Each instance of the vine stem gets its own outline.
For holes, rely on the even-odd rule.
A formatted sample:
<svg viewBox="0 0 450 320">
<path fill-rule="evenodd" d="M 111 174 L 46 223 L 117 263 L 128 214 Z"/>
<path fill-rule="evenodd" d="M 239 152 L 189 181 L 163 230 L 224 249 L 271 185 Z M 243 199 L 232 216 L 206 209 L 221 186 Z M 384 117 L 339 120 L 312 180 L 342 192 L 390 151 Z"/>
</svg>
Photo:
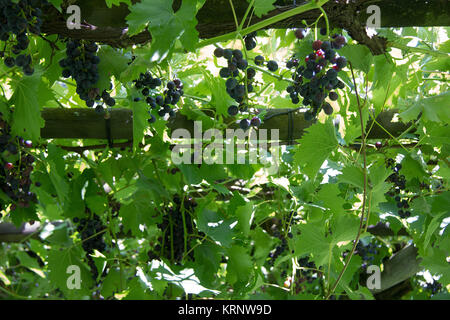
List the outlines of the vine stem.
<svg viewBox="0 0 450 320">
<path fill-rule="evenodd" d="M 329 36 L 330 30 L 329 24 L 329 20 L 326 13 L 324 9 L 320 6 L 319 9 L 321 11 L 326 23 L 327 36 Z"/>
<path fill-rule="evenodd" d="M 250 33 L 269 26 L 275 23 L 286 19 L 291 17 L 314 9 L 317 9 L 327 3 L 330 0 L 319 0 L 315 1 L 313 0 L 308 3 L 266 19 L 262 21 L 252 25 L 240 31 L 238 30 L 219 36 L 199 42 L 196 47 L 199 48 L 219 42 L 223 42 L 237 38 L 238 33 L 244 36 Z"/>
<path fill-rule="evenodd" d="M 364 222 L 365 210 L 367 194 L 367 172 L 366 149 L 366 143 L 363 117 L 362 113 L 362 109 L 360 101 L 353 69 L 351 62 L 349 60 L 349 64 L 351 71 L 352 77 L 355 88 L 355 92 L 357 100 L 359 116 L 360 118 L 361 132 L 362 142 L 361 151 L 363 155 L 363 196 L 361 212 L 360 223 L 356 238 L 354 241 L 352 248 L 348 256 L 343 268 L 339 274 L 338 277 L 333 285 L 330 289 L 326 296 L 326 300 L 328 300 L 337 287 L 349 265 L 352 257 L 353 256 L 362 233 L 362 231 L 364 228 Z"/>
<path fill-rule="evenodd" d="M 258 66 L 251 64 L 249 64 L 249 67 L 262 72 L 278 80 L 279 81 L 283 81 L 295 84 L 296 82 L 290 79 L 286 78 L 285 79 L 282 75 L 278 75 Z"/>
<path fill-rule="evenodd" d="M 399 49 L 409 52 L 414 52 L 431 55 L 435 57 L 445 57 L 449 58 L 450 54 L 436 50 L 425 49 L 423 48 L 412 47 L 395 42 L 388 42 L 386 46 Z"/>
</svg>

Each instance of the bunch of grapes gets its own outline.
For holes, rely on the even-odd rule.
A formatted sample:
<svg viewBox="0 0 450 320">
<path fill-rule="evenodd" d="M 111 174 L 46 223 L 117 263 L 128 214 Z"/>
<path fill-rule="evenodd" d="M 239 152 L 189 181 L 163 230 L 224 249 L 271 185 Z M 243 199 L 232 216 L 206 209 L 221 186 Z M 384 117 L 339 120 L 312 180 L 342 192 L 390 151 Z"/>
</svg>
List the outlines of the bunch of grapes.
<svg viewBox="0 0 450 320">
<path fill-rule="evenodd" d="M 73 222 L 78 225 L 76 230 L 80 233 L 82 242 L 82 247 L 86 253 L 86 257 L 92 273 L 94 279 L 96 279 L 98 275 L 98 272 L 96 267 L 94 261 L 90 255 L 96 250 L 102 252 L 106 250 L 106 245 L 103 239 L 103 231 L 107 228 L 103 224 L 99 216 L 95 214 L 91 215 L 89 210 L 87 208 L 85 213 L 89 214 L 89 218 L 84 218 L 80 219 L 77 217 L 73 218 Z"/>
<path fill-rule="evenodd" d="M 269 71 L 273 72 L 277 71 L 279 67 L 277 62 L 274 60 L 270 60 L 266 61 L 266 59 L 261 55 L 257 55 L 254 59 L 254 61 L 255 65 L 259 66 L 263 66 L 265 65 Z"/>
<path fill-rule="evenodd" d="M 103 235 L 102 231 L 104 231 L 106 227 L 103 224 L 99 216 L 95 214 L 87 218 L 78 219 L 78 217 L 73 218 L 73 222 L 77 224 L 77 231 L 81 234 L 81 238 L 83 242 L 82 246 L 85 251 L 90 254 L 93 253 L 94 249 L 101 252 L 106 249 L 106 245 L 103 240 Z"/>
<path fill-rule="evenodd" d="M 363 267 L 365 267 L 369 264 L 373 263 L 375 257 L 378 253 L 378 249 L 380 246 L 374 243 L 370 243 L 366 245 L 364 245 L 360 240 L 357 244 L 355 254 L 359 255 L 363 260 Z"/>
<path fill-rule="evenodd" d="M 36 195 L 30 191 L 31 181 L 30 177 L 35 159 L 32 155 L 25 152 L 25 148 L 32 148 L 32 142 L 28 140 L 26 141 L 20 137 L 11 137 L 11 126 L 3 119 L 3 114 L 0 112 L 0 166 L 0 190 L 12 201 L 11 210 L 14 211 L 17 206 L 24 208 L 28 207 L 33 203 L 37 203 Z M 0 210 L 9 203 L 4 202 L 0 200 Z"/>
<path fill-rule="evenodd" d="M 161 244 L 155 246 L 154 249 L 148 252 L 148 256 L 150 260 L 155 259 L 162 256 L 168 259 L 173 260 L 177 263 L 180 263 L 185 253 L 185 249 L 189 251 L 191 247 L 188 240 L 186 249 L 184 243 L 184 239 L 194 232 L 194 224 L 191 215 L 197 205 L 195 199 L 191 198 L 186 198 L 182 201 L 178 195 L 175 195 L 173 199 L 173 206 L 166 209 L 162 222 L 157 226 L 163 231 L 163 236 L 158 239 Z M 184 213 L 184 222 L 183 219 L 183 211 Z"/>
<path fill-rule="evenodd" d="M 408 209 L 409 209 L 409 200 L 405 193 L 402 194 L 402 190 L 404 192 L 406 188 L 406 179 L 404 175 L 400 175 L 399 171 L 402 169 L 402 165 L 400 163 L 396 164 L 394 159 L 389 158 L 386 162 L 386 166 L 394 171 L 387 179 L 388 182 L 393 183 L 393 190 L 389 191 L 387 195 L 392 197 L 395 201 L 398 209 L 398 215 L 402 218 L 406 218 L 410 217 L 411 213 Z"/>
<path fill-rule="evenodd" d="M 438 282 L 433 279 L 433 282 L 431 283 L 427 283 L 426 287 L 424 288 L 429 291 L 430 291 L 432 295 L 434 295 L 441 291 L 443 287 L 442 288 L 442 284 Z"/>
<path fill-rule="evenodd" d="M 228 109 L 228 114 L 231 116 L 235 116 L 240 112 L 248 112 L 248 106 L 244 101 L 246 94 L 254 91 L 253 82 L 256 75 L 256 71 L 254 68 L 248 67 L 248 61 L 244 59 L 242 51 L 237 49 L 236 50 L 216 48 L 213 54 L 218 58 L 222 57 L 228 60 L 228 66 L 221 69 L 219 73 L 221 77 L 227 79 L 225 84 L 227 93 L 239 104 L 237 105 L 231 105 Z M 255 116 L 251 119 L 243 119 L 238 123 L 241 129 L 246 130 L 252 126 L 255 127 L 259 127 L 261 123 L 260 117 Z M 245 72 L 241 78 L 239 70 Z"/>
<path fill-rule="evenodd" d="M 174 108 L 184 94 L 182 82 L 178 79 L 174 79 L 173 81 L 168 81 L 166 88 L 162 94 L 159 94 L 153 90 L 162 85 L 161 79 L 152 77 L 149 71 L 145 73 L 141 73 L 139 79 L 133 80 L 136 89 L 140 90 L 142 96 L 151 109 L 159 109 L 157 113 L 160 117 L 164 117 L 167 113 L 172 118 L 176 114 Z M 149 109 L 149 117 L 148 121 L 150 124 L 155 122 L 156 119 Z M 140 101 L 142 97 L 136 97 L 133 101 Z"/>
<path fill-rule="evenodd" d="M 84 102 L 85 100 L 87 107 L 93 107 L 96 101 L 97 101 L 96 111 L 102 112 L 103 110 L 101 99 L 107 106 L 111 107 L 115 105 L 115 99 L 111 97 L 105 89 L 100 94 L 100 89 L 95 85 L 99 79 L 98 64 L 100 63 L 100 59 L 96 54 L 99 47 L 93 42 L 89 42 L 77 40 L 69 40 L 66 45 L 66 58 L 59 61 L 60 66 L 63 68 L 62 75 L 65 78 L 72 77 L 76 82 L 77 87 L 76 92 Z M 112 89 L 112 83 L 109 88 Z"/>
<path fill-rule="evenodd" d="M 300 283 L 307 281 L 309 283 L 311 283 L 314 279 L 313 275 L 314 275 L 316 267 L 315 263 L 311 261 L 309 261 L 309 257 L 303 257 L 298 260 L 299 267 L 306 268 L 308 269 L 300 269 L 297 278 Z"/>
<path fill-rule="evenodd" d="M 305 120 L 313 120 L 322 109 L 328 115 L 334 113 L 330 103 L 324 100 L 328 97 L 332 101 L 338 100 L 338 94 L 332 90 L 345 88 L 344 83 L 338 79 L 338 72 L 342 70 L 347 64 L 346 58 L 342 56 L 338 57 L 335 50 L 342 48 L 346 43 L 345 37 L 337 34 L 333 36 L 331 41 L 325 41 L 317 40 L 312 43 L 313 52 L 306 56 L 304 66 L 300 61 L 299 57 L 294 57 L 286 63 L 288 69 L 296 68 L 291 76 L 295 83 L 287 87 L 287 90 L 293 103 L 297 105 L 300 101 L 299 96 L 303 97 L 303 105 L 311 107 L 305 114 Z M 305 29 L 297 29 L 295 33 L 298 39 L 303 39 L 305 35 Z"/>
<path fill-rule="evenodd" d="M 277 223 L 274 223 L 271 228 L 272 234 L 275 237 L 281 240 L 280 244 L 276 246 L 275 250 L 269 253 L 269 257 L 270 259 L 268 262 L 270 266 L 273 266 L 276 259 L 280 256 L 289 248 L 287 240 L 284 235 L 281 231 L 281 224 Z M 292 238 L 293 234 L 289 232 L 288 235 L 289 238 Z"/>
<path fill-rule="evenodd" d="M 246 71 L 248 67 L 248 61 L 244 57 L 242 51 L 238 49 L 233 50 L 229 49 L 223 49 L 219 47 L 215 49 L 214 54 L 218 58 L 222 57 L 226 59 L 228 64 L 227 67 L 222 68 L 219 73 L 222 78 L 226 79 L 226 90 L 229 95 L 238 103 L 242 103 L 247 93 L 253 92 L 253 86 L 251 83 L 247 83 L 247 89 L 245 85 L 246 80 L 252 80 L 255 75 L 255 69 L 250 69 L 253 71 L 247 71 L 247 77 L 243 76 L 244 77 L 239 78 L 240 73 L 239 70 Z"/>
<path fill-rule="evenodd" d="M 288 249 L 288 245 L 287 241 L 284 237 L 282 238 L 281 239 L 281 244 L 278 245 L 273 252 L 270 252 L 269 255 L 270 260 L 268 261 L 269 265 L 273 266 L 276 259 L 280 256 Z"/>
<path fill-rule="evenodd" d="M 34 72 L 32 65 L 32 59 L 30 55 L 22 52 L 28 49 L 30 42 L 28 36 L 29 33 L 36 34 L 40 34 L 40 30 L 42 23 L 42 10 L 51 4 L 46 0 L 21 0 L 16 3 L 10 0 L 0 0 L 0 40 L 6 42 L 3 51 L 0 51 L 0 57 L 4 57 L 4 63 L 7 67 L 11 68 L 15 66 L 21 67 L 25 75 L 31 76 Z"/>
</svg>

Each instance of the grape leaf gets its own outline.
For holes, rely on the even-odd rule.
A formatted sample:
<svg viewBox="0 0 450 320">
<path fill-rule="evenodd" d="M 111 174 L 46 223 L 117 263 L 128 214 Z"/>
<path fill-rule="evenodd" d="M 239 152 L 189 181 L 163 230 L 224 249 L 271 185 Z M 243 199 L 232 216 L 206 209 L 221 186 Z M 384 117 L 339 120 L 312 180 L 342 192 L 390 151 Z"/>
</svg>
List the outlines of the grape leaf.
<svg viewBox="0 0 450 320">
<path fill-rule="evenodd" d="M 447 262 L 447 258 L 449 253 L 442 249 L 438 248 L 434 248 L 430 247 L 428 250 L 426 255 L 421 257 L 423 258 L 420 264 L 422 266 L 429 270 L 432 274 L 441 275 L 441 277 L 439 280 L 444 286 L 449 284 L 450 282 L 449 263 Z"/>
<path fill-rule="evenodd" d="M 64 160 L 62 156 L 64 152 L 53 144 L 49 144 L 48 147 L 48 153 L 47 162 L 49 166 L 48 174 L 54 186 L 59 199 L 61 204 L 64 204 L 68 197 L 69 186 L 66 180 Z"/>
<path fill-rule="evenodd" d="M 352 45 L 350 44 L 345 46 L 339 51 L 339 55 L 344 56 L 352 63 L 353 68 L 361 70 L 366 73 L 368 73 L 371 67 L 373 59 L 374 58 L 370 51 L 366 46 L 362 45 Z"/>
<path fill-rule="evenodd" d="M 222 78 L 213 77 L 207 70 L 202 70 L 205 82 L 210 90 L 211 94 L 211 104 L 215 106 L 218 115 L 228 116 L 228 110 L 227 112 L 229 106 L 235 103 L 235 102 L 227 93 L 225 89 L 225 82 Z"/>
<path fill-rule="evenodd" d="M 194 252 L 195 259 L 197 266 L 195 269 L 195 273 L 201 282 L 209 286 L 213 284 L 216 278 L 216 274 L 220 266 L 221 256 L 219 251 L 219 247 L 210 243 L 204 243 L 197 247 Z"/>
<path fill-rule="evenodd" d="M 315 124 L 308 128 L 306 132 L 299 141 L 300 145 L 297 149 L 294 156 L 294 162 L 297 166 L 301 166 L 303 170 L 310 178 L 314 178 L 323 163 L 338 146 L 338 141 L 336 137 L 334 126 L 330 121 L 324 124 L 320 123 Z"/>
<path fill-rule="evenodd" d="M 355 239 L 358 231 L 359 225 L 359 219 L 353 215 L 342 214 L 338 215 L 334 215 L 331 223 L 332 227 L 332 239 L 333 245 L 343 241 L 349 241 Z"/>
<path fill-rule="evenodd" d="M 121 287 L 122 289 L 126 282 L 125 274 L 124 274 L 117 269 L 113 269 L 108 272 L 108 273 L 106 277 L 104 278 L 101 293 L 105 298 L 113 296 L 114 292 L 119 292 Z"/>
<path fill-rule="evenodd" d="M 389 81 L 392 76 L 396 66 L 383 55 L 379 55 L 374 58 L 374 74 L 373 78 L 374 88 L 382 88 L 386 91 L 389 87 L 390 81 Z"/>
<path fill-rule="evenodd" d="M 338 176 L 338 181 L 341 182 L 350 184 L 362 189 L 364 188 L 364 179 L 363 170 L 360 168 L 354 165 L 348 165 L 342 169 L 342 174 Z"/>
<path fill-rule="evenodd" d="M 120 6 L 121 3 L 124 3 L 128 5 L 128 6 L 132 6 L 131 0 L 105 0 L 107 6 L 109 7 L 107 8 L 111 8 L 113 4 L 115 6 Z"/>
<path fill-rule="evenodd" d="M 203 5 L 205 1 L 189 0 L 183 1 L 180 9 L 174 14 L 172 7 L 172 1 L 159 0 L 153 1 L 151 6 L 148 1 L 144 1 L 140 4 L 137 4 L 132 7 L 130 15 L 127 16 L 127 20 L 130 27 L 130 33 L 134 34 L 144 29 L 149 22 L 149 29 L 152 36 L 151 57 L 151 61 L 159 63 L 171 54 L 171 50 L 179 38 L 183 46 L 187 49 L 191 51 L 195 49 L 195 45 L 198 41 L 198 33 L 196 26 L 198 22 L 195 17 L 199 8 Z"/>
<path fill-rule="evenodd" d="M 331 239 L 325 237 L 323 224 L 314 224 L 310 222 L 309 223 L 303 224 L 298 227 L 300 231 L 300 235 L 294 239 L 294 247 L 296 256 L 300 256 L 312 254 L 314 260 L 317 266 L 320 266 L 328 263 L 331 246 L 332 246 Z"/>
<path fill-rule="evenodd" d="M 63 1 L 64 0 L 48 0 L 49 2 L 53 4 L 55 8 L 57 8 L 61 13 L 61 5 Z"/>
<path fill-rule="evenodd" d="M 24 139 L 39 140 L 40 136 L 40 128 L 44 127 L 44 122 L 41 116 L 39 102 L 39 96 L 45 92 L 40 90 L 41 75 L 37 70 L 33 76 L 24 77 L 16 82 L 17 84 L 15 88 L 14 93 L 11 99 L 11 103 L 15 105 L 15 109 L 13 115 L 12 131 L 13 135 L 17 135 L 23 137 Z"/>
<path fill-rule="evenodd" d="M 203 232 L 210 237 L 215 240 L 219 242 L 222 246 L 227 247 L 231 246 L 233 231 L 230 225 L 236 221 L 230 219 L 226 219 L 219 213 L 209 210 L 205 209 L 198 215 L 198 230 Z"/>
<path fill-rule="evenodd" d="M 179 31 L 181 34 L 180 40 L 184 47 L 189 51 L 193 51 L 199 39 L 199 34 L 196 28 L 198 22 L 196 18 L 197 11 L 202 7 L 206 0 L 189 0 L 187 1 L 183 1 L 181 7 L 175 14 L 175 20 L 181 31 Z"/>
<path fill-rule="evenodd" d="M 133 101 L 130 96 L 130 102 L 132 106 L 133 114 L 133 149 L 134 151 L 138 150 L 140 144 L 143 140 L 145 132 L 148 126 L 148 120 L 149 116 L 147 110 L 148 106 L 146 104 L 144 100 L 138 101 Z"/>
<path fill-rule="evenodd" d="M 121 74 L 127 69 L 129 59 L 122 53 L 108 46 L 109 47 L 101 47 L 97 54 L 100 59 L 100 62 L 98 66 L 100 77 L 98 83 L 102 84 L 99 87 L 100 91 L 107 89 L 109 90 L 110 79 L 113 74 L 116 79 L 120 79 Z M 103 77 L 105 80 L 101 81 Z"/>
<path fill-rule="evenodd" d="M 445 93 L 438 95 L 421 99 L 416 102 L 409 108 L 403 112 L 399 115 L 403 120 L 408 121 L 413 120 L 417 117 L 420 112 L 423 112 L 423 117 L 427 120 L 435 122 L 439 122 L 448 123 L 450 120 L 450 108 L 448 107 L 450 104 L 450 92 L 445 92 Z"/>
<path fill-rule="evenodd" d="M 130 7 L 130 14 L 126 18 L 129 27 L 128 32 L 130 36 L 134 35 L 144 30 L 147 25 L 151 23 L 152 27 L 159 27 L 165 24 L 172 19 L 174 13 L 172 7 L 172 1 L 164 0 L 143 0 L 137 3 Z"/>
<path fill-rule="evenodd" d="M 255 0 L 254 4 L 255 14 L 256 15 L 261 18 L 262 16 L 266 14 L 270 11 L 274 9 L 274 4 L 276 0 Z"/>
<path fill-rule="evenodd" d="M 228 283 L 232 284 L 236 288 L 242 288 L 247 284 L 251 274 L 252 274 L 252 260 L 250 256 L 243 247 L 237 246 L 233 246 L 227 250 L 227 254 L 229 258 L 227 266 L 227 273 L 226 278 Z"/>
<path fill-rule="evenodd" d="M 253 206 L 251 202 L 247 202 L 244 206 L 241 206 L 236 209 L 235 215 L 237 216 L 239 229 L 243 232 L 244 236 L 248 236 L 248 235 L 250 231 L 251 221 L 253 210 Z"/>
<path fill-rule="evenodd" d="M 255 250 L 253 254 L 255 261 L 258 265 L 263 265 L 266 260 L 272 248 L 274 240 L 261 228 L 257 228 L 250 231 L 250 236 L 255 242 L 254 246 Z"/>
<path fill-rule="evenodd" d="M 317 195 L 318 196 L 318 200 L 323 202 L 323 206 L 331 210 L 332 213 L 338 213 L 336 214 L 344 213 L 344 209 L 343 206 L 345 202 L 343 198 L 339 196 L 340 190 L 336 184 L 323 184 L 320 190 Z"/>
<path fill-rule="evenodd" d="M 81 251 L 77 248 L 72 248 L 65 250 L 58 250 L 57 248 L 53 248 L 49 253 L 47 258 L 49 274 L 48 277 L 52 283 L 69 297 L 75 298 L 89 295 L 91 286 L 93 282 L 89 268 L 81 260 Z M 68 267 L 73 265 L 79 267 L 81 280 L 80 289 L 68 289 L 68 279 L 72 274 L 67 273 Z"/>
</svg>

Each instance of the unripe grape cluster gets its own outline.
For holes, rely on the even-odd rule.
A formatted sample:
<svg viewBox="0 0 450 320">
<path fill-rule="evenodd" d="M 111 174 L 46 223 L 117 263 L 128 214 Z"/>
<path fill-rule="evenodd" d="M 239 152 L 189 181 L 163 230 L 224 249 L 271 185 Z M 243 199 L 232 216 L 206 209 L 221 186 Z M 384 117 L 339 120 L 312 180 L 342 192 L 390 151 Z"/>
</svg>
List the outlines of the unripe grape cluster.
<svg viewBox="0 0 450 320">
<path fill-rule="evenodd" d="M 34 73 L 34 69 L 32 65 L 32 58 L 30 54 L 23 53 L 28 49 L 30 41 L 28 37 L 29 33 L 38 35 L 41 31 L 42 19 L 42 12 L 50 3 L 46 0 L 21 0 L 16 3 L 10 0 L 0 0 L 0 40 L 6 43 L 0 53 L 0 57 L 4 58 L 4 64 L 10 68 L 16 66 L 21 68 L 25 75 L 29 76 Z"/>
<path fill-rule="evenodd" d="M 13 137 L 11 134 L 11 128 L 4 118 L 2 113 L 0 113 L 0 191 L 11 200 L 6 202 L 0 196 L 0 210 L 4 209 L 9 203 L 12 203 L 10 208 L 13 212 L 18 206 L 24 208 L 30 207 L 33 203 L 37 203 L 37 196 L 29 190 L 32 183 L 30 176 L 32 172 L 35 159 L 33 155 L 30 154 L 25 150 L 32 147 L 32 142 L 17 136 Z"/>
</svg>

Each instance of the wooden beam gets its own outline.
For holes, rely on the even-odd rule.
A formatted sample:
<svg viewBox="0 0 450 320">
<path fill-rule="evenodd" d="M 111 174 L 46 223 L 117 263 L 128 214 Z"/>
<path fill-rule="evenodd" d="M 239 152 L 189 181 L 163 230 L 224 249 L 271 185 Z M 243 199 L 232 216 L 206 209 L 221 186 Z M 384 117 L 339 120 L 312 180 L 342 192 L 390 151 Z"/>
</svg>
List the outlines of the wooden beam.
<svg viewBox="0 0 450 320">
<path fill-rule="evenodd" d="M 431 0 L 427 1 L 419 0 L 381 0 L 377 1 L 367 0 L 337 1 L 333 0 L 324 5 L 324 9 L 327 13 L 332 28 L 343 28 L 349 30 L 350 34 L 358 41 L 371 41 L 362 35 L 369 15 L 367 11 L 368 6 L 374 4 L 380 7 L 381 15 L 381 27 L 443 26 L 450 26 L 449 5 L 448 0 Z M 151 32 L 145 31 L 132 37 L 126 35 L 126 17 L 129 12 L 127 5 L 107 7 L 104 1 L 78 0 L 72 2 L 80 6 L 83 20 L 87 23 L 80 29 L 69 30 L 66 25 L 66 16 L 54 8 L 45 14 L 42 31 L 47 34 L 57 34 L 63 37 L 95 41 L 118 47 L 127 47 L 137 44 L 143 44 L 151 41 Z M 208 0 L 197 15 L 199 36 L 204 39 L 212 38 L 235 30 L 235 23 L 228 0 Z M 290 28 L 303 27 L 303 21 L 313 24 L 322 13 L 318 10 L 312 10 L 268 26 L 267 28 Z M 295 7 L 292 0 L 277 0 L 275 9 L 261 18 L 253 15 L 249 24 L 251 25 L 291 9 Z M 237 18 L 241 20 L 248 5 L 247 1 L 233 0 Z M 180 6 L 181 0 L 174 0 L 173 9 L 177 10 Z M 306 3 L 307 1 L 296 0 L 297 6 Z M 324 27 L 324 22 L 321 18 L 319 25 Z M 378 50 L 369 43 L 373 50 Z M 354 26 L 357 26 L 360 30 L 356 30 Z"/>
<path fill-rule="evenodd" d="M 384 263 L 384 270 L 381 274 L 381 285 L 380 289 L 376 289 L 372 290 L 372 294 L 378 294 L 410 278 L 423 269 L 420 265 L 421 259 L 418 258 L 417 252 L 417 248 L 412 245 L 408 245 L 393 255 L 389 260 Z"/>
<path fill-rule="evenodd" d="M 65 109 L 57 108 L 45 108 L 41 114 L 45 122 L 45 126 L 41 130 L 41 137 L 45 139 L 60 138 L 85 139 L 107 139 L 106 120 L 104 116 L 96 113 L 94 109 L 82 108 Z M 266 121 L 261 125 L 260 129 L 268 129 L 268 139 L 271 140 L 270 129 L 279 129 L 279 141 L 287 141 L 300 139 L 307 128 L 314 123 L 304 119 L 304 112 L 298 111 L 294 109 L 270 109 L 266 115 Z M 110 118 L 111 138 L 115 140 L 124 139 L 129 140 L 133 140 L 133 129 L 132 110 L 128 109 L 119 108 L 110 110 Z M 398 136 L 412 124 L 392 121 L 392 120 L 397 111 L 393 110 L 383 112 L 378 115 L 377 120 L 384 128 L 394 136 Z M 167 125 L 171 130 L 180 129 L 187 129 L 193 136 L 194 130 L 194 121 L 181 114 L 177 114 L 175 118 L 168 121 Z M 368 135 L 368 139 L 382 139 L 391 137 L 383 129 L 375 123 Z M 289 128 L 289 113 L 291 113 L 293 120 L 293 128 Z M 229 128 L 238 128 L 238 124 L 234 123 Z M 292 136 L 289 138 L 289 130 L 292 129 Z M 368 122 L 367 127 L 371 127 L 371 121 Z"/>
</svg>

